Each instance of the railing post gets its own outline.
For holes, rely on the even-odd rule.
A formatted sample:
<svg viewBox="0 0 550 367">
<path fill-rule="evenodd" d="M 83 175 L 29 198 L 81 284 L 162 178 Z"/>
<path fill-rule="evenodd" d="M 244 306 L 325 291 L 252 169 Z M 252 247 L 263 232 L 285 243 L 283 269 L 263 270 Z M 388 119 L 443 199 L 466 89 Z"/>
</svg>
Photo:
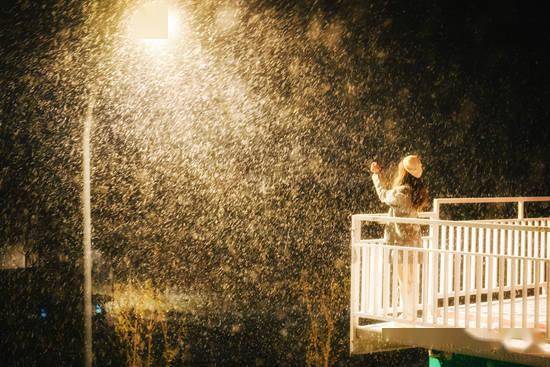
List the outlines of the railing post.
<svg viewBox="0 0 550 367">
<path fill-rule="evenodd" d="M 429 231 L 429 249 L 439 249 L 439 224 L 430 224 Z M 432 215 L 429 219 L 440 220 L 440 204 L 438 199 L 433 199 L 433 206 Z M 437 289 L 432 289 L 432 282 L 430 282 L 430 286 L 428 288 L 428 299 L 435 302 L 434 294 L 437 293 Z M 429 252 L 428 261 L 429 267 L 433 270 L 432 264 L 436 261 L 435 259 L 434 252 Z M 433 277 L 437 276 L 437 274 L 430 275 Z"/>
<path fill-rule="evenodd" d="M 430 230 L 431 244 L 432 248 L 438 249 L 440 248 L 439 229 L 439 225 L 437 224 L 431 224 L 430 226 Z M 440 210 L 438 198 L 433 200 L 434 206 L 433 211 L 434 215 L 433 219 L 438 220 L 440 219 Z"/>
<path fill-rule="evenodd" d="M 519 202 L 518 200 L 518 219 L 524 219 L 524 201 L 520 200 Z"/>
<path fill-rule="evenodd" d="M 358 324 L 358 318 L 356 315 L 359 310 L 358 298 L 359 286 L 359 276 L 360 262 L 359 255 L 355 246 L 361 240 L 361 221 L 354 216 L 352 216 L 351 237 L 351 267 L 350 265 L 351 273 L 350 296 L 350 353 L 353 353 L 354 349 L 354 343 L 356 339 L 356 327 Z"/>
</svg>

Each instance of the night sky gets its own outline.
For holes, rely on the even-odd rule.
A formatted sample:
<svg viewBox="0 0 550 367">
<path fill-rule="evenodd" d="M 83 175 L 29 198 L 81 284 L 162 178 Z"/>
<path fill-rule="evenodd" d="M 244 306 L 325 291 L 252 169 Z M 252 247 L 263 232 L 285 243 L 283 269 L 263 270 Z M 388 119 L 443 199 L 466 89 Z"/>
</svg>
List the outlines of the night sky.
<svg viewBox="0 0 550 367">
<path fill-rule="evenodd" d="M 37 256 L 37 265 L 51 275 L 68 266 L 78 273 L 81 255 L 82 218 L 80 208 L 82 119 L 94 92 L 96 96 L 92 142 L 92 208 L 93 242 L 120 282 L 149 282 L 159 289 L 168 286 L 209 296 L 240 316 L 246 336 L 254 340 L 255 330 L 270 323 L 258 315 L 276 315 L 274 334 L 266 337 L 257 353 L 273 343 L 275 354 L 261 358 L 303 365 L 309 330 L 302 321 L 308 291 L 331 303 L 331 314 L 340 326 L 334 339 L 335 362 L 347 364 L 347 333 L 350 214 L 381 211 L 366 167 L 375 159 L 389 172 L 405 154 L 420 153 L 426 167 L 425 178 L 431 197 L 528 196 L 550 195 L 550 64 L 548 20 L 541 3 L 504 1 L 273 1 L 173 0 L 186 13 L 185 36 L 164 59 L 150 61 L 150 51 L 136 50 L 121 36 L 122 20 L 133 1 L 2 1 L 0 32 L 0 250 L 16 243 Z M 76 301 L 67 293 L 66 302 Z"/>
</svg>

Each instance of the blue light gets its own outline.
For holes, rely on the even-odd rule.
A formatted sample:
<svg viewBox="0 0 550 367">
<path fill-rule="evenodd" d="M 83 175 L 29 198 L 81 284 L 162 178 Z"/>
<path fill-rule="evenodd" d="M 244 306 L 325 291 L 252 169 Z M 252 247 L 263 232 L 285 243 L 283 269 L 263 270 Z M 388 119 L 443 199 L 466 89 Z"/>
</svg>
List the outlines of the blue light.
<svg viewBox="0 0 550 367">
<path fill-rule="evenodd" d="M 96 304 L 95 309 L 95 313 L 97 314 L 101 314 L 103 310 L 102 311 L 102 307 L 98 304 Z"/>
<path fill-rule="evenodd" d="M 40 318 L 44 318 L 43 319 L 47 317 L 47 310 L 45 308 L 41 307 L 40 310 Z"/>
</svg>

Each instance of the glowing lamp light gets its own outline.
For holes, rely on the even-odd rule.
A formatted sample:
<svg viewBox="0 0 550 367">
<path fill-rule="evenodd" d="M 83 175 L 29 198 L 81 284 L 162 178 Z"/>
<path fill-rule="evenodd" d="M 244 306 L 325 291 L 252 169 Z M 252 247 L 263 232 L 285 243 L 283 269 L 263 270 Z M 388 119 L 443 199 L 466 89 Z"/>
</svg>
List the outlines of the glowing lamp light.
<svg viewBox="0 0 550 367">
<path fill-rule="evenodd" d="M 182 22 L 183 12 L 170 0 L 157 0 L 146 2 L 131 10 L 129 15 L 127 26 L 129 39 L 133 39 L 142 45 L 146 46 L 143 50 L 161 59 L 168 56 L 167 50 L 177 46 L 175 40 L 183 37 L 187 33 L 184 26 L 186 22 Z"/>
<path fill-rule="evenodd" d="M 135 10 L 130 22 L 130 33 L 134 38 L 146 40 L 151 40 L 168 39 L 169 35 L 169 17 L 168 4 L 164 1 L 153 1 L 142 5 L 142 6 Z"/>
</svg>

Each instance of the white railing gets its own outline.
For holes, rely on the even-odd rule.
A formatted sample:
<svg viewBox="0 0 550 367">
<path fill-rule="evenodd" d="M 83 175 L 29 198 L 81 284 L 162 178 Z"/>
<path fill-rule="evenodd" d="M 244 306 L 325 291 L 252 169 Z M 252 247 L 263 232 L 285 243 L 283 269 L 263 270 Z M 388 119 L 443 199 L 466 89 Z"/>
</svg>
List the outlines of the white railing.
<svg viewBox="0 0 550 367">
<path fill-rule="evenodd" d="M 473 204 L 494 204 L 517 203 L 517 219 L 523 219 L 525 214 L 525 203 L 544 202 L 550 202 L 550 197 L 488 197 L 484 198 L 437 198 L 433 200 L 433 211 L 429 214 L 433 214 L 432 218 L 436 219 L 440 219 L 440 210 L 442 205 L 450 205 Z"/>
<path fill-rule="evenodd" d="M 352 216 L 351 314 L 351 334 L 352 342 L 360 319 L 384 321 L 394 321 L 422 326 L 441 327 L 482 328 L 492 330 L 520 327 L 534 329 L 550 337 L 550 304 L 547 297 L 550 290 L 550 233 L 549 218 L 523 218 L 523 205 L 518 219 L 504 219 L 473 221 L 451 221 L 438 219 L 440 204 L 472 203 L 475 199 L 439 199 L 432 212 L 420 215 L 431 219 L 391 218 L 384 214 L 361 214 Z M 362 226 L 371 223 L 385 224 L 392 223 L 419 225 L 428 236 L 422 238 L 422 247 L 413 247 L 389 245 L 379 238 L 373 239 L 362 238 Z M 502 198 L 503 202 L 550 201 L 550 198 Z M 482 198 L 479 202 L 498 203 L 497 198 Z"/>
</svg>

